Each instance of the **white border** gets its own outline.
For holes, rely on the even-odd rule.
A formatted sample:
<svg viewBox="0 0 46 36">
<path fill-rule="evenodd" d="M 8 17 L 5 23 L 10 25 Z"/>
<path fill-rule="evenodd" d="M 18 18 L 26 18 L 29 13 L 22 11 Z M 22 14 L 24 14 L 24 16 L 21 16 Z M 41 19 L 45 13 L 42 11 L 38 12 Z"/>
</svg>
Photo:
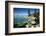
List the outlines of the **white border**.
<svg viewBox="0 0 46 36">
<path fill-rule="evenodd" d="M 18 3 L 12 4 L 14 3 L 9 3 L 9 33 L 13 33 L 17 32 L 15 33 L 22 32 L 30 32 L 39 31 L 43 31 L 43 5 L 39 5 L 35 4 L 36 5 L 32 4 L 24 4 Z M 12 21 L 13 17 L 13 8 L 35 8 L 40 9 L 40 27 L 32 28 L 34 27 L 30 28 L 13 28 L 13 19 Z"/>
</svg>

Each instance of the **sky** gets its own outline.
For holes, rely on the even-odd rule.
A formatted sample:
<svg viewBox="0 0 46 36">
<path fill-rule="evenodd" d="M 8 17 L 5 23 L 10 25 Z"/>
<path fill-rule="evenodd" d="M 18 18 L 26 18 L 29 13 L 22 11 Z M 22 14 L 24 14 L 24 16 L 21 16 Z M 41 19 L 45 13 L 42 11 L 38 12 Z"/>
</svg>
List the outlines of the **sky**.
<svg viewBox="0 0 46 36">
<path fill-rule="evenodd" d="M 19 16 L 24 15 L 28 15 L 28 10 L 29 8 L 13 8 L 15 16 L 16 15 L 21 15 Z M 40 9 L 37 9 L 33 8 L 35 9 L 31 8 L 30 7 L 30 12 L 31 14 L 35 13 L 35 10 L 38 11 Z"/>
</svg>

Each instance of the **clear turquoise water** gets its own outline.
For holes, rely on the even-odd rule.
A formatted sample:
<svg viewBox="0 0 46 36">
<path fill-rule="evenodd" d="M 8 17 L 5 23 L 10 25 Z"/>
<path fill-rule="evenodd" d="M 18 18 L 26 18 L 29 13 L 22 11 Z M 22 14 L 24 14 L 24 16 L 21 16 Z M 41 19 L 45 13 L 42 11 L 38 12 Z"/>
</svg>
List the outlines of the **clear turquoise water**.
<svg viewBox="0 0 46 36">
<path fill-rule="evenodd" d="M 16 16 L 15 18 L 15 22 L 21 22 L 19 23 L 24 22 L 28 20 L 24 17 L 22 16 Z"/>
</svg>

